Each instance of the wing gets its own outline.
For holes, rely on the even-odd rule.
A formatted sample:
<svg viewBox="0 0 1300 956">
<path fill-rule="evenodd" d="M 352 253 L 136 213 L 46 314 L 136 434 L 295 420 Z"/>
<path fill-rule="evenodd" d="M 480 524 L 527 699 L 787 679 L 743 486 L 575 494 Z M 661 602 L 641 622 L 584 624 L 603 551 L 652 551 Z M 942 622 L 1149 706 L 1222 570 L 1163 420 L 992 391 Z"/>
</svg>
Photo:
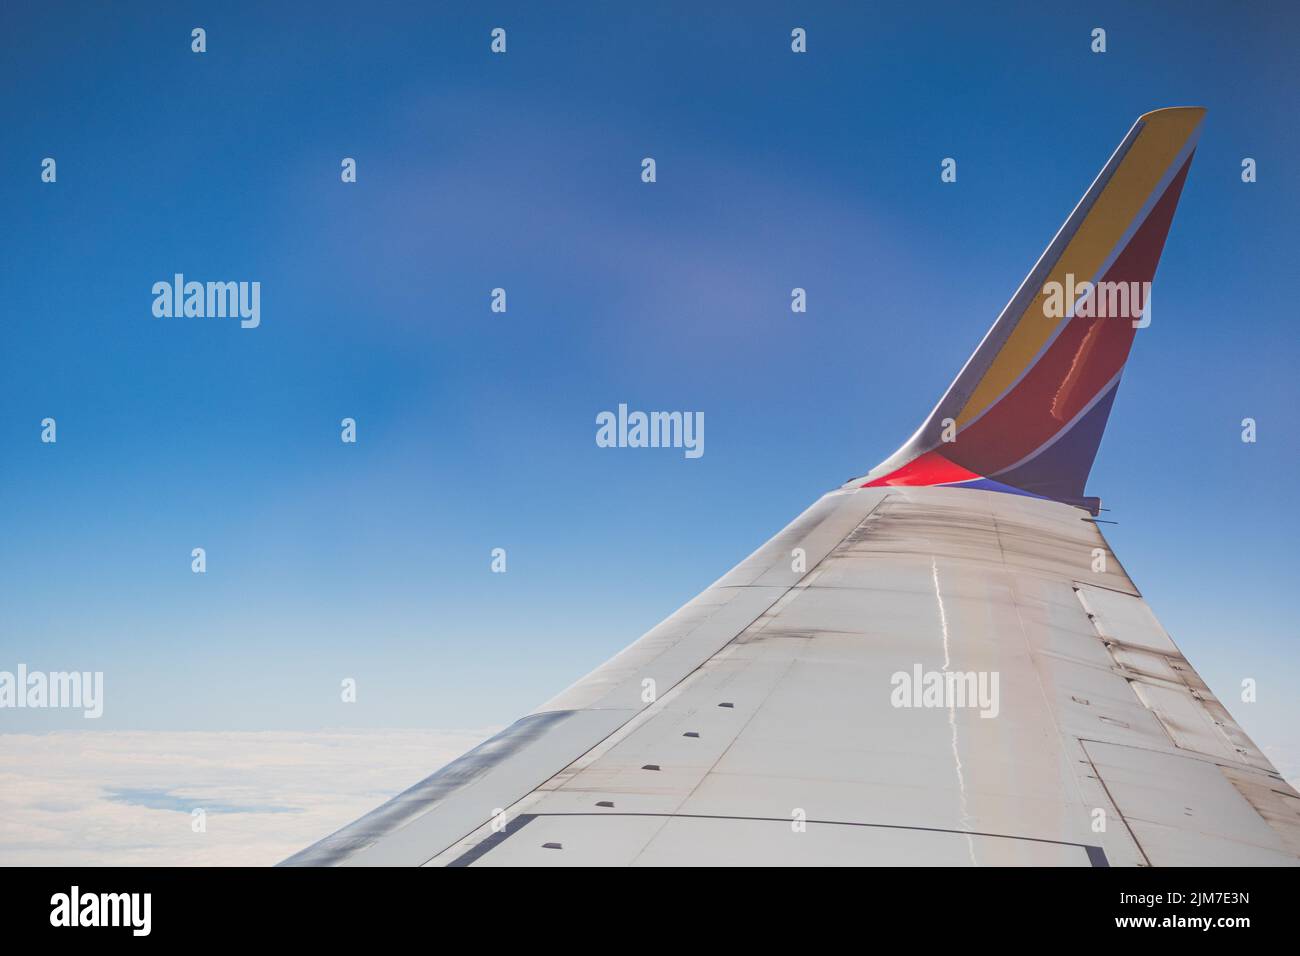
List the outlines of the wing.
<svg viewBox="0 0 1300 956">
<path fill-rule="evenodd" d="M 922 428 L 882 466 L 828 494 L 723 578 L 621 653 L 532 714 L 359 820 L 285 861 L 296 865 L 1058 864 L 1062 865 L 1293 864 L 1300 862 L 1300 798 L 1245 735 L 1160 626 L 1090 516 L 1100 505 L 1082 492 L 1131 342 L 1150 300 L 1121 314 L 1097 315 L 1105 279 L 1149 284 L 1187 171 L 1202 110 L 1173 109 L 1141 117 Z M 1054 280 L 1067 290 L 1056 316 L 1041 292 Z"/>
</svg>

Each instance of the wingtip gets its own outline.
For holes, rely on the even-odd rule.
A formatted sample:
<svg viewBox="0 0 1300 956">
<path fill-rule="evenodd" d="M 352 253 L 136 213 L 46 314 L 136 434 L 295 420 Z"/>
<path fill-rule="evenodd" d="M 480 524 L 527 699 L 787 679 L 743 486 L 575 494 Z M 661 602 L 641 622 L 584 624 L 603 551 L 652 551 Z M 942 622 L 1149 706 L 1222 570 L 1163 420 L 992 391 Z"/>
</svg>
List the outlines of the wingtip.
<svg viewBox="0 0 1300 956">
<path fill-rule="evenodd" d="M 1135 301 L 1145 302 L 1199 134 L 1205 107 L 1181 106 L 1152 110 L 1139 118 L 920 429 L 898 451 L 864 476 L 867 487 L 900 484 L 958 484 L 970 488 L 972 478 L 1089 508 L 1097 503 L 1083 495 L 1140 318 L 1129 306 Z M 1085 296 L 1092 309 L 1076 312 L 1076 286 L 1068 294 L 1069 309 L 1058 306 L 1047 324 L 1049 285 L 1058 297 L 1077 273 L 1088 276 L 1084 284 L 1105 283 L 1144 290 L 1118 313 L 1090 314 L 1101 300 L 1090 292 Z M 966 471 L 954 480 L 945 469 L 927 468 L 934 456 Z M 1132 322 L 1101 322 L 1115 316 Z"/>
<path fill-rule="evenodd" d="M 1153 110 L 1143 114 L 1138 118 L 1140 122 L 1148 122 L 1158 119 L 1193 118 L 1197 121 L 1204 117 L 1207 111 L 1206 107 L 1196 106 L 1179 106 L 1175 107 L 1167 107 Z"/>
</svg>

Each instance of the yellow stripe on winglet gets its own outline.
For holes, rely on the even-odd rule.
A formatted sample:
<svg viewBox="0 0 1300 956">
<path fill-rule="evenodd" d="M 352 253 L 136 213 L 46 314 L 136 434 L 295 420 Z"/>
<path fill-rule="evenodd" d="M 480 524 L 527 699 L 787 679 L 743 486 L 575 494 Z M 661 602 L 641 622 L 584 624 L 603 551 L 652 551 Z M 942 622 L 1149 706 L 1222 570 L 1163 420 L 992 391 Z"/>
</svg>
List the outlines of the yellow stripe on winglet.
<svg viewBox="0 0 1300 956">
<path fill-rule="evenodd" d="M 1200 122 L 1206 110 L 1199 107 L 1179 107 L 1156 110 L 1138 118 L 1145 125 L 1044 282 L 1065 282 L 1065 275 L 1073 273 L 1076 284 L 1091 280 L 1134 220 Z M 1053 320 L 1044 315 L 1045 294 L 1040 289 L 956 419 L 960 428 L 998 399 L 1019 377 L 1065 319 Z"/>
</svg>

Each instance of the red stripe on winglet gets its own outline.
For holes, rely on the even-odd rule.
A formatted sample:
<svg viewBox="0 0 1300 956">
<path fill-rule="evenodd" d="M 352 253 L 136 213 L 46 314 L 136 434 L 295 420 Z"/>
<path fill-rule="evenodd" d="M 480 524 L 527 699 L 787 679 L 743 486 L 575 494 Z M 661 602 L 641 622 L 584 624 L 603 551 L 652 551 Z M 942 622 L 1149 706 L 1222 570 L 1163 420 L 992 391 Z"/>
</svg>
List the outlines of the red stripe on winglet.
<svg viewBox="0 0 1300 956">
<path fill-rule="evenodd" d="M 862 485 L 862 487 L 903 486 L 929 486 L 978 479 L 982 476 L 950 461 L 935 450 L 922 455 L 890 474 Z"/>
</svg>

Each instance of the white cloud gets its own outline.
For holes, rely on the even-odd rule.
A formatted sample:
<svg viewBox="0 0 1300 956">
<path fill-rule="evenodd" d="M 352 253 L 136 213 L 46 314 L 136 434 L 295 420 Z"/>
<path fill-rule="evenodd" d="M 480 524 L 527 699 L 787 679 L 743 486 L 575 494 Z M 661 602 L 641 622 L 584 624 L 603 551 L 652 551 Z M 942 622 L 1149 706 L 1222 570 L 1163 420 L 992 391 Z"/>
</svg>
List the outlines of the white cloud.
<svg viewBox="0 0 1300 956">
<path fill-rule="evenodd" d="M 339 732 L 58 732 L 38 735 L 0 734 L 0 865 L 267 865 L 276 863 L 364 813 L 484 740 L 492 731 L 395 731 Z M 192 832 L 190 809 L 208 806 L 206 833 Z"/>
</svg>

